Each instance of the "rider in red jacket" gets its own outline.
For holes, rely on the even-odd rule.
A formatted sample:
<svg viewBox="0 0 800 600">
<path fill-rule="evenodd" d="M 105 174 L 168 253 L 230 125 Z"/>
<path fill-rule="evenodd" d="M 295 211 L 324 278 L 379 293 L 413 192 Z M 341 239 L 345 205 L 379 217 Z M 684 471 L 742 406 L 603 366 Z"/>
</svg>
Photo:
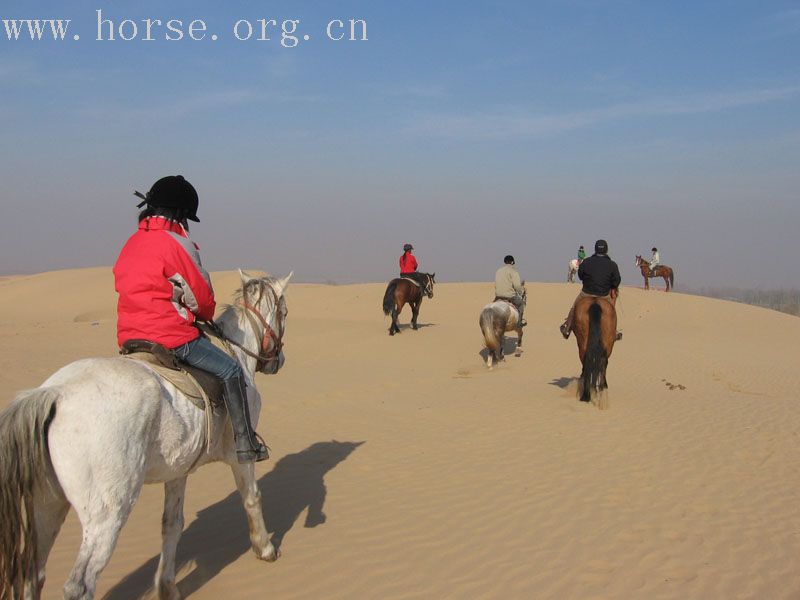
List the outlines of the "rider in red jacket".
<svg viewBox="0 0 800 600">
<path fill-rule="evenodd" d="M 403 255 L 399 258 L 400 274 L 403 275 L 417 272 L 418 264 L 416 259 L 412 252 L 414 247 L 410 244 L 405 244 L 403 249 L 404 251 Z"/>
<path fill-rule="evenodd" d="M 123 248 L 113 269 L 118 300 L 118 342 L 121 347 L 130 340 L 144 340 L 158 343 L 172 351 L 179 360 L 217 376 L 222 382 L 224 399 L 232 423 L 238 462 L 243 463 L 264 460 L 267 456 L 267 449 L 252 429 L 247 402 L 245 377 L 239 364 L 235 359 L 211 343 L 194 325 L 196 320 L 212 320 L 216 306 L 210 277 L 201 264 L 198 248 L 188 237 L 188 220 L 197 221 L 198 196 L 194 187 L 181 176 L 170 176 L 157 180 L 139 207 L 147 205 L 139 216 L 138 231 L 131 236 Z"/>
<path fill-rule="evenodd" d="M 399 258 L 400 272 L 400 277 L 411 279 L 419 283 L 424 290 L 427 283 L 426 278 L 421 274 L 417 272 L 418 266 L 417 260 L 413 254 L 413 246 L 407 242 L 403 248 L 404 254 Z"/>
</svg>

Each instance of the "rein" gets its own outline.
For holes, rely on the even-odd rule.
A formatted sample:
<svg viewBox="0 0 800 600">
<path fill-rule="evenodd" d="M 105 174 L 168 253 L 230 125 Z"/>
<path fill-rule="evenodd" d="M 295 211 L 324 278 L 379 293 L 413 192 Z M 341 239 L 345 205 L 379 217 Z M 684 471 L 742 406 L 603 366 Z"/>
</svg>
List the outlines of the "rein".
<svg viewBox="0 0 800 600">
<path fill-rule="evenodd" d="M 225 336 L 220 326 L 213 320 L 206 321 L 201 328 L 220 340 L 227 345 L 232 345 L 238 348 L 249 357 L 256 359 L 256 371 L 262 372 L 266 365 L 277 360 L 283 346 L 282 339 L 269 324 L 262 314 L 252 305 L 244 301 L 240 305 L 246 310 L 245 315 L 253 330 L 257 339 L 260 338 L 260 351 L 257 353 L 250 350 L 243 345 Z M 278 309 L 279 300 L 272 289 L 275 308 Z M 256 318 L 263 328 L 263 334 L 259 329 Z"/>
</svg>

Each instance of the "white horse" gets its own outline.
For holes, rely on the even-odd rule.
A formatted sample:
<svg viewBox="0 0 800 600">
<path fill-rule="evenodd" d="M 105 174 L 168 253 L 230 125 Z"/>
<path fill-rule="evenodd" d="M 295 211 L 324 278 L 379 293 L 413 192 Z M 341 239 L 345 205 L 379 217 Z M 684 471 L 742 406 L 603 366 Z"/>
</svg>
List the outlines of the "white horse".
<svg viewBox="0 0 800 600">
<path fill-rule="evenodd" d="M 486 360 L 488 369 L 493 370 L 493 360 L 498 362 L 504 359 L 504 351 L 503 346 L 506 332 L 517 331 L 517 344 L 515 350 L 515 357 L 521 356 L 523 331 L 520 322 L 519 310 L 511 302 L 503 300 L 496 300 L 483 307 L 479 319 L 479 324 L 484 337 L 485 345 L 488 352 Z"/>
<path fill-rule="evenodd" d="M 568 270 L 567 283 L 574 283 L 576 280 L 576 275 L 578 271 L 579 267 L 579 261 L 576 259 L 571 259 L 568 264 Z"/>
<path fill-rule="evenodd" d="M 67 365 L 48 378 L 41 387 L 21 393 L 0 418 L 0 598 L 39 598 L 44 581 L 46 560 L 71 504 L 82 525 L 83 537 L 78 556 L 63 590 L 65 600 L 93 599 L 98 576 L 109 561 L 120 533 L 145 483 L 165 483 L 165 503 L 162 524 L 162 550 L 154 585 L 161 600 L 181 598 L 175 579 L 175 552 L 184 525 L 183 506 L 187 475 L 208 462 L 223 461 L 230 466 L 248 518 L 251 545 L 258 558 L 273 562 L 278 556 L 266 529 L 253 464 L 238 464 L 227 411 L 212 418 L 212 430 L 219 433 L 207 449 L 208 428 L 205 415 L 184 394 L 140 361 L 120 357 L 83 359 Z M 247 400 L 253 424 L 257 423 L 262 403 L 254 381 L 258 356 L 271 358 L 258 363 L 263 373 L 275 374 L 285 362 L 281 349 L 287 311 L 283 294 L 290 278 L 251 278 L 240 271 L 242 286 L 235 304 L 226 308 L 217 321 L 241 365 L 247 381 Z"/>
</svg>

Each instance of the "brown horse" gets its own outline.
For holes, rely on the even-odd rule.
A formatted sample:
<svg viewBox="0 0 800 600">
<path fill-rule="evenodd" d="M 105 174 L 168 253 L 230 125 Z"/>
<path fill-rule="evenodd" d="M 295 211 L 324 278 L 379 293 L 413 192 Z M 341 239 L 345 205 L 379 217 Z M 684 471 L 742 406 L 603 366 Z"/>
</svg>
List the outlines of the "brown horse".
<svg viewBox="0 0 800 600">
<path fill-rule="evenodd" d="M 585 402 L 594 401 L 601 410 L 608 408 L 606 370 L 617 336 L 616 329 L 617 319 L 614 305 L 607 298 L 597 297 L 584 297 L 577 300 L 572 330 L 575 334 L 580 358 L 583 367 L 578 391 L 580 400 Z"/>
<path fill-rule="evenodd" d="M 653 270 L 651 270 L 648 262 L 640 255 L 636 255 L 636 266 L 639 267 L 644 278 L 644 289 L 649 291 L 649 278 L 661 277 L 665 280 L 666 287 L 665 291 L 669 291 L 674 285 L 674 272 L 671 267 L 663 265 L 659 265 Z"/>
<path fill-rule="evenodd" d="M 412 311 L 411 327 L 414 331 L 418 329 L 417 321 L 420 305 L 424 296 L 433 299 L 433 288 L 435 281 L 435 274 L 418 273 L 425 282 L 424 286 L 418 284 L 414 281 L 404 277 L 396 278 L 389 282 L 383 300 L 384 315 L 391 315 L 392 321 L 389 330 L 389 336 L 401 332 L 397 322 L 397 318 L 406 303 L 410 304 Z"/>
</svg>

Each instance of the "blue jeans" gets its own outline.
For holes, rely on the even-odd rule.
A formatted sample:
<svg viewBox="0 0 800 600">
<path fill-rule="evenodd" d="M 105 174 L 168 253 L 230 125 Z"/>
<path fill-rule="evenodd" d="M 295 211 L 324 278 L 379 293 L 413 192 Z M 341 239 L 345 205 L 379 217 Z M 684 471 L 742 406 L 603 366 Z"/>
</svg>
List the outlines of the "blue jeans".
<svg viewBox="0 0 800 600">
<path fill-rule="evenodd" d="M 242 376 L 241 368 L 238 362 L 213 344 L 206 338 L 202 336 L 174 349 L 174 353 L 181 361 L 210 373 L 214 375 L 223 381 L 228 381 Z"/>
</svg>

